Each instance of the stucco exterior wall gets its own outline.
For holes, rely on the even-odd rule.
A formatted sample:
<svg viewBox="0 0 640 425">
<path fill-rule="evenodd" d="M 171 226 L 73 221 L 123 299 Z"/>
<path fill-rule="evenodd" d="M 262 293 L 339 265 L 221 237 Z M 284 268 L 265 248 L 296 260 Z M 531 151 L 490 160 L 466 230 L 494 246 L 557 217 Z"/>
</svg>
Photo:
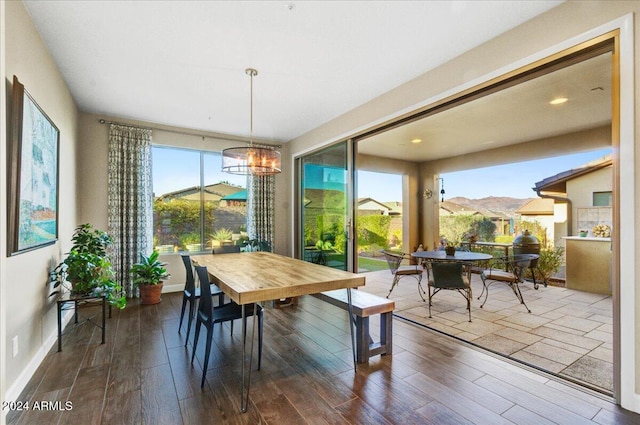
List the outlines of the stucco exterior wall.
<svg viewBox="0 0 640 425">
<path fill-rule="evenodd" d="M 589 207 L 593 206 L 593 192 L 609 192 L 613 190 L 613 180 L 612 167 L 610 166 L 593 172 L 568 181 L 566 185 L 567 197 L 572 200 L 573 215 L 574 219 L 572 225 L 572 234 L 577 236 L 580 216 L 578 213 L 579 208 Z M 611 225 L 611 221 L 605 224 Z"/>
</svg>

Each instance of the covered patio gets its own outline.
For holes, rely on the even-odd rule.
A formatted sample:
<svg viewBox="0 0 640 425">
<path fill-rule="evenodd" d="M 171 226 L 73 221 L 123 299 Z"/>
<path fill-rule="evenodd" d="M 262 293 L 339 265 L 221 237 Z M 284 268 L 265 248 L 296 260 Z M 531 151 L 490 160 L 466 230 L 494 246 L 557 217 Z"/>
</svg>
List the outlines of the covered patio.
<svg viewBox="0 0 640 425">
<path fill-rule="evenodd" d="M 471 306 L 472 323 L 468 321 L 465 299 L 455 291 L 442 291 L 433 298 L 432 318 L 429 318 L 427 302 L 423 302 L 417 291 L 416 280 L 410 277 L 403 278 L 389 297 L 396 305 L 395 315 L 544 371 L 548 372 L 606 394 L 611 394 L 613 386 L 613 325 L 611 296 L 596 294 L 554 286 L 542 287 L 535 291 L 531 282 L 520 285 L 523 296 L 532 313 L 530 313 L 520 304 L 509 287 L 501 283 L 492 284 L 487 302 L 482 309 L 477 298 L 483 290 L 480 275 L 473 273 L 471 283 L 474 297 Z M 367 284 L 362 290 L 384 297 L 388 294 L 392 280 L 389 270 L 366 272 Z M 425 272 L 422 286 L 427 291 L 427 277 Z"/>
</svg>

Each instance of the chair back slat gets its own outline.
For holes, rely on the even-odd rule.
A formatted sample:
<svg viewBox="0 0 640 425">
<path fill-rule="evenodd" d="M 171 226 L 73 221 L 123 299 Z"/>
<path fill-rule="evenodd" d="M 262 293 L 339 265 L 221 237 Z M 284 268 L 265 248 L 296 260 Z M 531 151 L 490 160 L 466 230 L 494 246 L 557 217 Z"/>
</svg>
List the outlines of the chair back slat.
<svg viewBox="0 0 640 425">
<path fill-rule="evenodd" d="M 395 274 L 400 266 L 403 259 L 403 255 L 400 255 L 392 253 L 383 250 L 381 251 L 383 254 L 388 264 L 389 269 L 392 274 Z"/>
<path fill-rule="evenodd" d="M 181 254 L 182 258 L 185 268 L 186 275 L 185 290 L 192 296 L 195 292 L 195 281 L 193 271 L 193 266 L 189 255 Z"/>
<path fill-rule="evenodd" d="M 432 262 L 431 269 L 433 276 L 433 286 L 437 288 L 464 288 L 467 286 L 462 276 L 463 270 L 463 264 L 458 262 Z"/>
<path fill-rule="evenodd" d="M 205 317 L 212 317 L 213 305 L 210 285 L 204 282 L 209 282 L 209 277 L 208 272 L 206 266 L 196 266 L 195 269 L 200 281 L 204 283 L 200 285 L 201 294 L 200 299 L 198 306 L 199 313 Z"/>
</svg>

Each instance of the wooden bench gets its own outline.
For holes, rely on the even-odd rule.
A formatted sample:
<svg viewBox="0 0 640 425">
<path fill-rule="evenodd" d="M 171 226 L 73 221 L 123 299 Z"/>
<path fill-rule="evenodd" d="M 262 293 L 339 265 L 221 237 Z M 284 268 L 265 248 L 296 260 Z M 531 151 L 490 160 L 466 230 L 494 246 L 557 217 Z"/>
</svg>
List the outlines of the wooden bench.
<svg viewBox="0 0 640 425">
<path fill-rule="evenodd" d="M 387 299 L 358 290 L 352 290 L 352 304 L 355 326 L 356 324 L 356 357 L 357 363 L 366 363 L 371 356 L 392 354 L 392 314 L 395 307 L 395 302 Z M 344 310 L 348 310 L 347 294 L 346 289 L 340 289 L 338 290 L 328 291 L 316 294 L 314 296 Z M 376 314 L 380 314 L 380 342 L 373 342 L 370 336 L 369 329 L 369 317 Z"/>
</svg>

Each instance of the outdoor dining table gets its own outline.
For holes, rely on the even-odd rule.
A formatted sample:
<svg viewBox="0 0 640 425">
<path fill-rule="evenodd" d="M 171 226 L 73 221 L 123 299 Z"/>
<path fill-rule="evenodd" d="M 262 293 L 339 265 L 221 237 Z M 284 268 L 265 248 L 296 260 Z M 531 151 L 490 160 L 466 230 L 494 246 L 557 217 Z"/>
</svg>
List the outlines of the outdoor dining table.
<svg viewBox="0 0 640 425">
<path fill-rule="evenodd" d="M 445 251 L 435 250 L 437 251 L 420 251 L 411 253 L 411 257 L 422 259 L 429 261 L 438 261 L 461 262 L 470 266 L 472 263 L 489 260 L 494 257 L 490 254 L 466 251 L 456 251 L 454 255 L 447 255 Z M 467 267 L 469 282 L 471 281 L 471 275 L 472 267 Z"/>
<path fill-rule="evenodd" d="M 246 335 L 245 310 L 246 305 L 254 303 L 253 326 L 249 356 L 248 378 L 245 380 L 246 356 L 246 338 L 243 339 L 242 358 L 241 410 L 246 413 L 248 404 L 251 375 L 251 367 L 256 324 L 256 303 L 346 288 L 347 292 L 349 318 L 354 366 L 356 368 L 356 356 L 354 340 L 351 288 L 366 285 L 364 276 L 311 263 L 305 261 L 268 252 L 248 252 L 243 253 L 196 255 L 191 257 L 193 264 L 200 266 L 206 266 L 211 283 L 216 284 L 233 301 L 242 306 L 242 335 Z"/>
</svg>

